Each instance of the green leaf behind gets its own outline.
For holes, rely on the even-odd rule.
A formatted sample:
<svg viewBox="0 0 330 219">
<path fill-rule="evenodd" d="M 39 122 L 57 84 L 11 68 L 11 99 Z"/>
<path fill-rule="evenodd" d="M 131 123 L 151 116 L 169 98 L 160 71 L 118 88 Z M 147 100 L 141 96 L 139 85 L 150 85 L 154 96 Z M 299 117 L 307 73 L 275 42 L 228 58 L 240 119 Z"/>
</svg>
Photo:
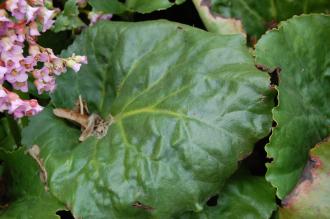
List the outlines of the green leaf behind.
<svg viewBox="0 0 330 219">
<path fill-rule="evenodd" d="M 271 29 L 274 25 L 295 15 L 299 15 L 304 13 L 321 12 L 329 12 L 330 8 L 330 1 L 326 0 L 276 0 L 278 1 L 270 0 L 264 0 L 260 1 L 256 0 L 212 0 L 212 10 L 217 13 L 221 14 L 222 16 L 236 18 L 242 20 L 246 32 L 252 36 L 260 37 L 267 29 Z"/>
<path fill-rule="evenodd" d="M 94 10 L 106 13 L 120 14 L 126 11 L 136 12 L 143 13 L 148 13 L 159 10 L 163 10 L 168 8 L 176 4 L 180 4 L 184 2 L 186 0 L 178 0 L 174 1 L 168 0 L 151 0 L 153 1 L 147 0 L 126 0 L 125 3 L 120 2 L 117 0 L 106 1 L 102 0 L 89 0 L 89 2 L 93 7 Z"/>
<path fill-rule="evenodd" d="M 193 2 L 199 14 L 199 15 L 208 31 L 221 34 L 240 34 L 245 35 L 241 21 L 233 18 L 225 18 L 216 14 L 212 12 L 210 7 L 211 3 L 207 1 L 203 0 L 193 0 Z"/>
<path fill-rule="evenodd" d="M 282 69 L 279 75 L 278 98 L 279 104 L 273 111 L 273 116 L 278 126 L 274 130 L 266 149 L 269 157 L 273 158 L 273 162 L 269 164 L 266 178 L 278 189 L 277 193 L 280 198 L 284 198 L 293 188 L 297 182 L 307 161 L 309 148 L 319 142 L 330 133 L 330 104 L 329 100 L 330 94 L 330 45 L 329 41 L 330 31 L 330 16 L 324 15 L 307 15 L 305 16 L 295 17 L 287 21 L 282 23 L 279 29 L 269 32 L 261 38 L 256 47 L 256 57 L 257 63 L 267 66 L 271 69 L 278 67 Z"/>
<path fill-rule="evenodd" d="M 117 0 L 106 1 L 102 0 L 88 0 L 89 4 L 92 6 L 94 11 L 106 13 L 116 14 L 120 14 L 124 13 L 127 9 L 126 5 L 124 3 L 120 2 Z"/>
</svg>

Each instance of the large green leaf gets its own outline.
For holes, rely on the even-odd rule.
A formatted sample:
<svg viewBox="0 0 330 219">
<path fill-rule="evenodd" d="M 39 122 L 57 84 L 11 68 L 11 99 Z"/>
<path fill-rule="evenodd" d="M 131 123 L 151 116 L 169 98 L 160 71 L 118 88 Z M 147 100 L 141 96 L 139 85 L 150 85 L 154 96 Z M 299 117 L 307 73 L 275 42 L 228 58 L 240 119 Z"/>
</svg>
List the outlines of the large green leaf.
<svg viewBox="0 0 330 219">
<path fill-rule="evenodd" d="M 89 0 L 89 3 L 93 6 L 94 10 L 106 13 L 109 13 L 120 14 L 126 11 L 145 13 L 149 13 L 153 11 L 166 9 L 176 4 L 180 4 L 184 2 L 186 0 L 151 0 L 153 1 L 147 0 L 127 0 L 123 3 L 118 0 L 104 1 L 106 0 Z"/>
<path fill-rule="evenodd" d="M 270 28 L 275 24 L 283 20 L 286 20 L 294 15 L 298 15 L 303 13 L 320 12 L 325 12 L 330 10 L 330 0 L 262 0 L 211 0 L 212 3 L 212 10 L 226 17 L 232 17 L 236 18 L 241 19 L 246 30 L 250 35 L 255 36 L 259 36 L 263 34 L 266 30 Z M 209 2 L 210 0 L 204 0 Z"/>
<path fill-rule="evenodd" d="M 163 21 L 133 23 L 113 22 L 102 22 L 84 32 L 63 56 L 74 53 L 88 55 L 89 65 L 84 65 L 78 75 L 71 71 L 59 77 L 57 90 L 52 97 L 53 104 L 57 107 L 72 108 L 79 95 L 85 99 L 91 112 L 98 113 L 105 119 L 111 114 L 114 118 L 114 122 L 109 128 L 107 135 L 103 139 L 90 138 L 83 142 L 78 141 L 81 130 L 52 115 L 51 108 L 31 120 L 29 125 L 23 132 L 25 145 L 39 144 L 50 178 L 50 188 L 53 194 L 72 208 L 73 213 L 78 217 L 89 218 L 170 218 L 172 214 L 190 210 L 200 210 L 205 200 L 219 189 L 224 182 L 236 169 L 237 161 L 246 156 L 252 150 L 254 142 L 270 132 L 272 100 L 273 96 L 269 87 L 268 75 L 257 70 L 241 36 L 220 36 L 180 24 Z"/>
<path fill-rule="evenodd" d="M 268 167 L 267 178 L 274 186 L 278 188 L 277 194 L 281 199 L 290 192 L 297 182 L 307 161 L 309 148 L 322 140 L 330 131 L 330 104 L 329 100 L 330 94 L 330 45 L 329 41 L 330 31 L 330 16 L 322 15 L 305 15 L 307 16 L 295 17 L 282 23 L 279 29 L 270 32 L 263 36 L 258 43 L 256 49 L 257 63 L 267 66 L 272 69 L 280 67 L 278 94 L 279 105 L 273 111 L 274 120 L 277 122 L 277 126 L 273 131 L 269 144 L 266 148 L 269 157 L 273 158 L 273 162 Z"/>
<path fill-rule="evenodd" d="M 279 214 L 280 218 L 289 219 L 295 219 L 324 218 L 329 218 L 330 212 L 330 195 L 329 197 L 330 189 L 329 183 L 330 177 L 330 137 L 326 141 L 321 143 L 311 150 L 310 155 L 310 160 L 305 168 L 304 173 L 302 177 L 300 182 L 295 189 L 287 198 L 283 203 L 283 208 L 280 208 Z"/>
<path fill-rule="evenodd" d="M 180 219 L 218 219 L 222 218 L 229 219 L 269 219 L 276 208 L 275 195 L 275 189 L 262 177 L 252 175 L 246 171 L 240 170 L 227 181 L 219 197 L 217 205 L 215 206 L 206 207 L 201 213 L 187 213 L 180 217 Z"/>
<path fill-rule="evenodd" d="M 40 170 L 36 161 L 26 154 L 24 152 L 23 147 L 13 152 L 6 152 L 0 148 L 0 160 L 2 161 L 1 166 L 3 166 L 3 175 L 0 176 L 0 198 L 2 206 L 0 210 L 0 218 L 7 219 L 46 219 L 58 218 L 56 211 L 64 207 L 61 203 L 56 200 L 50 193 L 45 191 L 45 186 L 41 181 L 39 176 Z"/>
</svg>

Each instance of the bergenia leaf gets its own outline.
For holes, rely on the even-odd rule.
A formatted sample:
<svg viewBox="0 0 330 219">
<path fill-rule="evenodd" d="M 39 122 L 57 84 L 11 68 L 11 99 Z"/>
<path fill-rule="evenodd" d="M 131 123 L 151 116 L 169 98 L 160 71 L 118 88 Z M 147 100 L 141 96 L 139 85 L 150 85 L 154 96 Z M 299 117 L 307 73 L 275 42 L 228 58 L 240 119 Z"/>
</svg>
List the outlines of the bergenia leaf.
<svg viewBox="0 0 330 219">
<path fill-rule="evenodd" d="M 94 11 L 102 13 L 121 14 L 128 10 L 125 4 L 117 0 L 106 1 L 102 0 L 88 0 L 89 3 L 92 7 Z"/>
<path fill-rule="evenodd" d="M 193 2 L 198 12 L 200 17 L 208 31 L 220 34 L 240 34 L 245 35 L 244 29 L 241 21 L 237 19 L 233 18 L 226 18 L 212 12 L 211 7 L 211 2 L 203 0 L 193 0 Z"/>
<path fill-rule="evenodd" d="M 328 218 L 330 213 L 330 209 L 329 204 L 330 200 L 329 196 L 330 190 L 329 182 L 330 178 L 329 171 L 330 173 L 330 138 L 321 143 L 315 146 L 310 152 L 310 158 L 304 170 L 303 174 L 299 183 L 293 191 L 283 202 L 283 207 L 279 211 L 280 218 L 287 219 L 316 218 Z"/>
<path fill-rule="evenodd" d="M 89 2 L 93 7 L 94 10 L 100 12 L 107 13 L 120 14 L 126 11 L 144 13 L 149 13 L 154 11 L 163 10 L 168 8 L 174 5 L 183 3 L 186 0 L 151 0 L 153 1 L 147 0 L 127 0 L 123 3 L 118 0 L 105 1 L 103 0 L 89 0 Z"/>
<path fill-rule="evenodd" d="M 126 4 L 129 9 L 135 11 L 142 13 L 149 13 L 156 10 L 163 10 L 168 8 L 174 5 L 183 3 L 186 0 L 155 0 L 151 1 L 147 0 L 126 0 Z"/>
<path fill-rule="evenodd" d="M 303 170 L 308 158 L 308 152 L 310 148 L 329 134 L 330 130 L 330 104 L 329 100 L 330 94 L 330 43 L 328 43 L 330 34 L 330 16 L 324 15 L 304 15 L 306 16 L 295 17 L 287 21 L 282 23 L 279 29 L 269 32 L 261 38 L 256 47 L 256 59 L 258 64 L 266 66 L 270 69 L 280 68 L 278 91 L 278 105 L 273 111 L 273 116 L 278 126 L 274 130 L 266 149 L 269 157 L 273 159 L 272 163 L 268 165 L 267 178 L 277 189 L 277 193 L 280 198 L 284 198 L 293 188 L 297 182 Z"/>
<path fill-rule="evenodd" d="M 78 74 L 70 72 L 59 77 L 57 89 L 52 98 L 52 104 L 57 108 L 73 108 L 79 96 L 86 101 L 90 114 L 97 113 L 105 119 L 112 118 L 107 134 L 102 138 L 90 137 L 79 143 L 80 128 L 69 122 L 54 116 L 52 106 L 31 120 L 29 125 L 23 132 L 23 144 L 28 145 L 39 144 L 49 177 L 50 192 L 72 209 L 73 214 L 77 217 L 88 218 L 170 218 L 175 214 L 190 210 L 202 210 L 204 202 L 213 194 L 217 193 L 226 180 L 237 169 L 237 162 L 249 154 L 257 140 L 267 135 L 271 126 L 271 109 L 273 105 L 273 94 L 269 86 L 269 74 L 257 70 L 245 44 L 243 36 L 221 36 L 180 24 L 163 21 L 134 23 L 112 22 L 101 22 L 85 31 L 64 54 L 81 53 L 87 55 L 89 64 L 83 66 Z"/>
<path fill-rule="evenodd" d="M 64 208 L 63 204 L 57 201 L 49 192 L 45 191 L 47 186 L 40 178 L 41 170 L 36 160 L 35 160 L 26 152 L 25 152 L 23 147 L 13 152 L 7 152 L 0 148 L 0 160 L 2 161 L 1 165 L 3 169 L 2 174 L 0 177 L 0 199 L 1 203 L 0 214 L 0 218 L 11 219 L 44 219 L 46 218 L 53 219 L 59 218 L 56 214 L 57 211 Z"/>
<path fill-rule="evenodd" d="M 271 0 L 261 0 L 263 1 L 252 0 L 203 0 L 206 2 L 211 2 L 211 7 L 213 12 L 225 17 L 238 19 L 242 20 L 246 32 L 252 36 L 261 36 L 266 30 L 276 26 L 279 22 L 287 19 L 295 15 L 299 15 L 304 13 L 321 12 L 326 12 L 330 10 L 330 1 L 326 0 L 306 0 L 302 2 L 301 0 L 279 0 L 275 1 Z"/>
</svg>

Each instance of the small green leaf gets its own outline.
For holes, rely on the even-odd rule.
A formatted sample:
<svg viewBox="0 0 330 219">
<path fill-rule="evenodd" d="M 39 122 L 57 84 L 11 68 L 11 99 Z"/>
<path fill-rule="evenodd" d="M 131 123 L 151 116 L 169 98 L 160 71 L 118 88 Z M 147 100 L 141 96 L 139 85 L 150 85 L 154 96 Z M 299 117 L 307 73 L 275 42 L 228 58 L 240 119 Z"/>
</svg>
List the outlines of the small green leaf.
<svg viewBox="0 0 330 219">
<path fill-rule="evenodd" d="M 330 214 L 330 205 L 329 207 L 330 199 L 330 188 L 329 184 L 330 176 L 330 137 L 327 140 L 319 144 L 314 148 L 310 151 L 310 157 L 309 161 L 304 170 L 304 172 L 299 183 L 293 191 L 283 202 L 283 207 L 279 211 L 280 218 L 287 219 L 298 219 L 321 218 L 328 218 Z"/>
<path fill-rule="evenodd" d="M 75 53 L 87 55 L 89 65 L 84 65 L 78 74 L 69 71 L 58 78 L 57 90 L 52 96 L 52 102 L 55 107 L 72 108 L 80 95 L 85 100 L 91 113 L 96 113 L 107 119 L 111 113 L 114 119 L 105 137 L 99 139 L 92 137 L 79 143 L 80 128 L 54 116 L 51 107 L 32 119 L 23 133 L 23 144 L 28 145 L 39 144 L 50 179 L 50 191 L 70 208 L 77 217 L 90 218 L 159 218 L 166 219 L 177 213 L 200 208 L 208 197 L 216 192 L 229 176 L 235 171 L 238 161 L 250 153 L 255 142 L 270 132 L 273 95 L 269 87 L 269 78 L 267 74 L 257 70 L 241 36 L 221 36 L 176 23 L 161 21 L 131 23 L 119 22 L 101 22 L 85 31 L 63 55 Z"/>
<path fill-rule="evenodd" d="M 55 25 L 53 29 L 54 32 L 59 32 L 61 31 L 75 29 L 84 26 L 84 24 L 79 17 L 78 18 L 79 12 L 78 7 L 76 3 L 76 0 L 68 0 L 65 4 L 64 9 L 58 16 L 55 22 Z"/>
<path fill-rule="evenodd" d="M 16 142 L 15 141 L 15 137 L 11 130 L 11 125 L 10 123 L 15 121 L 11 121 L 13 120 L 6 117 L 0 119 L 0 147 L 1 149 L 5 149 L 9 151 L 10 151 L 16 148 L 15 147 Z M 14 133 L 16 134 L 18 134 L 19 133 Z M 17 137 L 19 137 L 18 135 Z"/>
<path fill-rule="evenodd" d="M 151 0 L 153 1 L 147 0 L 126 0 L 125 3 L 122 3 L 117 0 L 106 1 L 104 0 L 89 0 L 89 2 L 93 7 L 94 10 L 106 13 L 109 13 L 120 14 L 126 11 L 136 12 L 143 13 L 148 13 L 159 10 L 163 10 L 168 8 L 176 4 L 180 4 L 184 2 L 186 0 Z"/>
<path fill-rule="evenodd" d="M 279 104 L 273 111 L 273 117 L 277 124 L 273 131 L 270 141 L 266 148 L 269 157 L 273 158 L 273 162 L 269 164 L 266 178 L 270 182 L 278 189 L 277 193 L 280 198 L 284 198 L 293 188 L 297 182 L 307 161 L 310 147 L 321 141 L 330 131 L 330 79 L 328 74 L 330 66 L 329 64 L 330 56 L 330 43 L 328 43 L 330 34 L 330 16 L 324 15 L 307 15 L 305 16 L 295 17 L 281 24 L 278 30 L 270 31 L 259 40 L 256 49 L 256 59 L 257 63 L 267 66 L 271 69 L 282 68 L 279 74 L 278 99 Z"/>
<path fill-rule="evenodd" d="M 127 8 L 128 8 L 132 11 L 134 11 L 142 13 L 149 13 L 153 11 L 159 10 L 163 10 L 168 8 L 174 5 L 183 3 L 186 0 L 152 0 L 154 1 L 146 0 L 127 0 L 126 2 Z"/>
<path fill-rule="evenodd" d="M 277 0 L 278 1 L 270 0 L 263 0 L 261 1 L 255 0 L 206 0 L 204 1 L 207 2 L 211 1 L 211 5 L 213 12 L 217 13 L 225 17 L 232 18 L 241 19 L 243 23 L 245 29 L 248 34 L 259 37 L 268 29 L 270 29 L 275 26 L 281 21 L 285 20 L 295 15 L 299 15 L 304 13 L 321 12 L 329 12 L 330 8 L 330 1 L 328 0 Z"/>
<path fill-rule="evenodd" d="M 225 18 L 218 15 L 212 12 L 210 7 L 211 5 L 206 3 L 205 0 L 193 0 L 193 2 L 202 20 L 208 31 L 220 34 L 241 34 L 245 36 L 245 34 L 241 21 L 233 18 Z"/>
<path fill-rule="evenodd" d="M 104 0 L 88 0 L 89 4 L 93 7 L 93 11 L 105 13 L 117 14 L 121 14 L 128 10 L 125 4 L 120 2 L 117 0 L 106 1 Z"/>
<path fill-rule="evenodd" d="M 276 208 L 275 194 L 275 190 L 263 177 L 251 175 L 248 171 L 241 167 L 240 170 L 227 181 L 223 189 L 222 189 L 216 206 L 211 206 L 207 207 L 202 211 L 198 213 L 193 212 L 187 213 L 180 217 L 180 219 L 216 219 L 220 218 L 231 219 L 246 219 L 250 218 L 257 219 L 269 219 Z"/>
<path fill-rule="evenodd" d="M 56 211 L 65 207 L 55 199 L 52 195 L 45 191 L 45 186 L 41 181 L 39 175 L 40 171 L 36 161 L 32 159 L 29 155 L 25 154 L 23 147 L 13 152 L 7 152 L 1 149 L 0 150 L 0 160 L 2 161 L 3 173 L 0 177 L 0 198 L 2 206 L 0 210 L 0 217 L 6 219 L 49 219 L 58 218 Z"/>
</svg>

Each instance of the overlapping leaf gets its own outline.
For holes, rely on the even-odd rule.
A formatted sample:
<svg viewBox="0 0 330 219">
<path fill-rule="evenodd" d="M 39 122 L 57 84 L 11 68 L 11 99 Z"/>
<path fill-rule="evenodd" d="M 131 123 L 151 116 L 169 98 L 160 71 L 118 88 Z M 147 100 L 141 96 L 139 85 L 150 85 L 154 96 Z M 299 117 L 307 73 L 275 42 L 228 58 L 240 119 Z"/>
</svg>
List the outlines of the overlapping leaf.
<svg viewBox="0 0 330 219">
<path fill-rule="evenodd" d="M 53 194 L 73 210 L 74 216 L 86 218 L 171 218 L 171 215 L 190 210 L 200 210 L 208 197 L 218 191 L 228 177 L 235 171 L 237 162 L 251 151 L 254 143 L 270 131 L 272 100 L 268 75 L 255 69 L 253 60 L 244 45 L 243 36 L 220 36 L 175 23 L 156 21 L 137 23 L 102 22 L 82 34 L 69 49 L 65 55 L 76 53 L 88 55 L 89 64 L 84 66 L 78 74 L 70 72 L 59 77 L 57 89 L 52 98 L 53 104 L 57 107 L 72 108 L 79 95 L 86 100 L 91 113 L 97 113 L 106 119 L 111 114 L 115 120 L 102 140 L 92 137 L 83 142 L 78 141 L 80 130 L 66 121 L 56 118 L 52 114 L 51 107 L 31 120 L 29 125 L 23 132 L 25 145 L 39 144 L 50 179 L 50 189 Z"/>
<path fill-rule="evenodd" d="M 108 1 L 100 0 L 88 0 L 89 4 L 92 6 L 94 11 L 106 13 L 117 14 L 121 14 L 128 10 L 125 4 L 117 0 Z"/>
<path fill-rule="evenodd" d="M 53 29 L 56 32 L 64 31 L 65 30 L 69 30 L 77 28 L 84 26 L 84 24 L 80 18 L 78 17 L 79 13 L 78 7 L 76 1 L 77 0 L 68 0 L 65 4 L 64 6 L 64 10 L 60 13 L 56 20 L 55 25 Z"/>
<path fill-rule="evenodd" d="M 213 0 L 211 5 L 213 12 L 218 13 L 225 17 L 229 17 L 234 18 L 241 19 L 245 28 L 247 33 L 253 36 L 259 36 L 263 34 L 266 30 L 271 28 L 276 25 L 279 21 L 285 20 L 295 15 L 299 15 L 304 13 L 321 12 L 329 12 L 330 8 L 330 1 L 326 0 L 307 0 L 303 1 L 299 0 L 279 0 L 275 1 L 271 0 L 264 0 L 260 1 L 254 0 Z M 204 0 L 205 2 L 209 2 L 211 0 Z"/>
<path fill-rule="evenodd" d="M 211 6 L 211 2 L 203 0 L 193 0 L 193 2 L 200 16 L 200 17 L 208 31 L 221 34 L 240 34 L 245 35 L 245 34 L 241 21 L 234 18 L 225 18 L 214 13 L 212 13 L 210 6 Z"/>
<path fill-rule="evenodd" d="M 241 170 L 228 180 L 219 197 L 217 205 L 215 206 L 206 207 L 201 213 L 187 213 L 180 217 L 180 219 L 220 219 L 218 218 L 235 219 L 239 218 L 242 219 L 269 219 L 276 208 L 275 197 L 275 190 L 263 177 L 257 176 L 253 176 L 246 171 Z"/>
<path fill-rule="evenodd" d="M 89 2 L 93 7 L 94 10 L 101 12 L 107 13 L 120 14 L 126 11 L 145 13 L 149 13 L 153 11 L 166 9 L 176 4 L 180 4 L 184 2 L 186 0 L 151 0 L 153 1 L 147 0 L 127 0 L 123 3 L 118 0 L 105 1 L 103 0 L 89 0 Z"/>
<path fill-rule="evenodd" d="M 325 15 L 308 15 L 294 18 L 282 23 L 280 29 L 269 32 L 261 38 L 257 45 L 256 50 L 257 62 L 272 69 L 280 67 L 278 94 L 279 105 L 273 111 L 274 120 L 277 122 L 277 126 L 274 130 L 269 144 L 266 148 L 269 157 L 273 157 L 273 162 L 268 166 L 267 179 L 278 189 L 277 193 L 281 199 L 290 192 L 297 182 L 307 161 L 309 148 L 319 142 L 330 133 L 330 104 L 329 100 L 330 94 L 330 45 L 329 41 L 330 31 L 330 17 Z"/>
<path fill-rule="evenodd" d="M 280 218 L 287 219 L 295 219 L 324 218 L 328 218 L 330 213 L 330 205 L 329 207 L 330 200 L 329 196 L 330 190 L 329 182 L 330 178 L 330 141 L 329 137 L 326 141 L 321 143 L 311 150 L 310 154 L 310 158 L 309 162 L 305 168 L 301 181 L 294 190 L 283 203 L 283 208 L 281 208 L 279 212 Z"/>
<path fill-rule="evenodd" d="M 1 200 L 0 218 L 9 219 L 46 219 L 58 218 L 56 211 L 64 207 L 64 206 L 55 199 L 50 193 L 45 191 L 44 185 L 41 181 L 39 175 L 40 171 L 36 161 L 24 153 L 22 148 L 13 152 L 6 152 L 2 149 L 0 149 L 0 155 L 1 165 L 3 168 L 3 172 L 0 178 L 0 202 Z"/>
</svg>

